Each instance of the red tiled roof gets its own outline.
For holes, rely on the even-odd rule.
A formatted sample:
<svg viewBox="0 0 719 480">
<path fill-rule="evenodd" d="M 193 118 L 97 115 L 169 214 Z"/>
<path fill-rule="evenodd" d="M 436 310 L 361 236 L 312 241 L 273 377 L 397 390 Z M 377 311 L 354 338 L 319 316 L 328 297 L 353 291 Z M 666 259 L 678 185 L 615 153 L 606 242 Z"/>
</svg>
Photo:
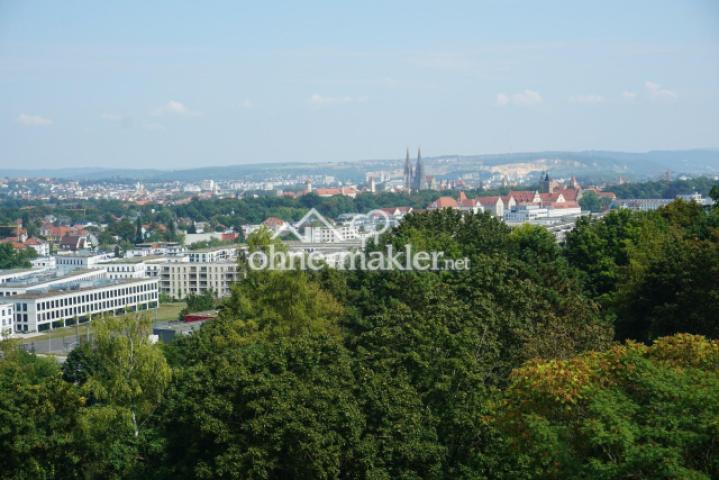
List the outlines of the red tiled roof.
<svg viewBox="0 0 719 480">
<path fill-rule="evenodd" d="M 484 196 L 482 197 L 477 197 L 476 199 L 481 205 L 486 206 L 494 206 L 497 204 L 498 200 L 501 200 L 501 197 L 497 196 Z"/>
<path fill-rule="evenodd" d="M 432 205 L 436 208 L 457 208 L 458 206 L 457 201 L 451 197 L 445 196 L 437 199 Z"/>
<path fill-rule="evenodd" d="M 541 202 L 558 202 L 559 200 L 559 196 L 562 194 L 558 192 L 554 192 L 556 193 L 541 193 L 539 194 Z"/>
<path fill-rule="evenodd" d="M 287 223 L 283 220 L 277 217 L 269 217 L 261 223 L 265 224 L 263 225 L 270 226 L 281 226 Z"/>
<path fill-rule="evenodd" d="M 510 191 L 509 195 L 513 197 L 517 203 L 530 203 L 534 200 L 535 192 L 533 191 Z"/>
<path fill-rule="evenodd" d="M 562 195 L 566 201 L 576 201 L 579 191 L 574 189 L 569 188 L 571 189 L 561 189 L 556 192 L 563 194 Z"/>
<path fill-rule="evenodd" d="M 9 238 L 0 239 L 0 243 L 13 245 L 11 246 L 17 250 L 22 250 L 26 248 L 27 248 L 26 245 L 16 240 L 15 237 L 7 237 Z"/>
</svg>

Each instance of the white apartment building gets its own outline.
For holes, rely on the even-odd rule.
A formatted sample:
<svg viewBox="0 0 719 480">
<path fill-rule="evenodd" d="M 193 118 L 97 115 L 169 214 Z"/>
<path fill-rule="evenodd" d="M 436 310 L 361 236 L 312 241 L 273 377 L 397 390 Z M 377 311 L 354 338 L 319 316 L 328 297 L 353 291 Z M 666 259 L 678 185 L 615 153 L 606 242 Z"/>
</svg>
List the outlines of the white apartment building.
<svg viewBox="0 0 719 480">
<path fill-rule="evenodd" d="M 189 262 L 185 263 L 177 262 L 171 262 L 155 265 L 147 272 L 150 277 L 159 276 L 159 291 L 175 299 L 183 299 L 192 294 L 200 294 L 210 290 L 219 298 L 229 296 L 231 292 L 231 284 L 239 280 L 239 275 L 237 262 L 213 262 L 205 263 Z"/>
<path fill-rule="evenodd" d="M 107 270 L 107 276 L 111 279 L 126 279 L 155 277 L 158 275 L 150 275 L 149 272 L 153 267 L 171 260 L 189 262 L 188 256 L 159 256 L 149 255 L 147 256 L 139 256 L 113 260 L 113 261 L 99 265 L 97 266 Z"/>
<path fill-rule="evenodd" d="M 109 314 L 113 315 L 158 308 L 158 281 L 153 279 L 136 279 L 112 281 L 106 279 L 71 287 L 36 290 L 13 297 L 15 321 L 15 331 L 21 333 L 44 331 L 90 321 L 95 316 Z"/>
<path fill-rule="evenodd" d="M 237 248 L 233 246 L 231 247 L 223 247 L 204 249 L 186 252 L 190 262 L 204 263 L 221 262 L 236 259 L 237 253 Z"/>
<path fill-rule="evenodd" d="M 98 254 L 87 252 L 77 252 L 79 253 L 65 254 L 55 256 L 57 269 L 64 272 L 68 272 L 79 269 L 85 269 L 92 268 L 101 263 L 109 261 L 113 259 L 115 255 L 109 254 Z"/>
<path fill-rule="evenodd" d="M 13 325 L 14 319 L 14 304 L 8 303 L 0 302 L 0 339 L 6 338 L 13 333 L 14 329 Z"/>
<path fill-rule="evenodd" d="M 148 243 L 136 244 L 134 249 L 127 252 L 133 256 L 164 255 L 175 255 L 184 253 L 185 249 L 183 245 L 178 242 L 152 242 Z"/>
<path fill-rule="evenodd" d="M 359 238 L 359 233 L 358 226 L 354 225 L 338 225 L 334 227 L 304 227 L 303 232 L 304 241 L 312 243 L 326 243 L 339 242 L 358 239 Z"/>
</svg>

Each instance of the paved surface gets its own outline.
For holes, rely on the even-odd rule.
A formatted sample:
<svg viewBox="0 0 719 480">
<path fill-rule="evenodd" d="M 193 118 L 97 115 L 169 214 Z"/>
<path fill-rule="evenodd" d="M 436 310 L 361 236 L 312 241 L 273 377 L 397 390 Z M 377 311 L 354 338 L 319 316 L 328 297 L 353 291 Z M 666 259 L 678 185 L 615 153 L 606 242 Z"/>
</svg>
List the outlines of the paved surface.
<svg viewBox="0 0 719 480">
<path fill-rule="evenodd" d="M 28 342 L 21 346 L 25 349 L 25 350 L 43 354 L 66 354 L 79 345 L 80 341 L 88 341 L 86 336 L 69 335 L 61 338 L 39 338 Z"/>
</svg>

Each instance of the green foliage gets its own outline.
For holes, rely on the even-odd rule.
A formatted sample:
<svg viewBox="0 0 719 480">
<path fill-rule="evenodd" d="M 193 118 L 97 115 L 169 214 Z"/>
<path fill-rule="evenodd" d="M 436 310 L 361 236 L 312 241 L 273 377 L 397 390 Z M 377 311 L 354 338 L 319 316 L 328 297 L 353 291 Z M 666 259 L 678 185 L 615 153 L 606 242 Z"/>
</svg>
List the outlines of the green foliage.
<svg viewBox="0 0 719 480">
<path fill-rule="evenodd" d="M 719 210 L 676 201 L 657 212 L 614 211 L 600 219 L 581 219 L 563 246 L 544 228 L 532 225 L 513 228 L 489 216 L 447 211 L 412 214 L 368 249 L 402 248 L 443 251 L 446 258 L 469 258 L 468 271 L 254 271 L 241 259 L 242 278 L 227 299 L 215 300 L 211 294 L 189 298 L 188 308 L 202 310 L 217 305 L 221 316 L 162 348 L 149 343 L 150 322 L 146 317 L 107 318 L 95 322 L 94 345 L 82 345 L 69 355 L 61 373 L 56 363 L 8 348 L 0 361 L 0 452 L 0 478 L 359 478 L 388 479 L 717 478 L 719 465 L 719 343 L 691 335 L 662 336 L 682 331 L 717 336 Z M 251 214 L 262 218 L 272 208 L 291 209 L 298 205 L 339 210 L 371 205 L 371 198 L 327 200 L 310 194 L 299 200 L 268 198 L 256 203 L 268 208 Z M 216 220 L 238 214 L 228 210 L 238 201 L 196 201 L 185 206 L 189 216 L 210 214 Z M 262 228 L 247 239 L 249 252 L 286 249 L 268 230 Z M 635 338 L 648 344 L 613 345 L 614 330 L 619 338 Z M 394 196 L 393 201 L 425 201 L 416 197 Z"/>
<path fill-rule="evenodd" d="M 187 306 L 180 311 L 179 316 L 179 320 L 183 320 L 186 314 L 194 312 L 200 312 L 214 309 L 216 302 L 215 296 L 212 290 L 207 290 L 201 293 L 197 294 L 190 293 L 185 299 L 185 301 Z"/>
<path fill-rule="evenodd" d="M 85 447 L 85 461 L 84 470 L 90 478 L 127 478 L 143 466 L 137 463 L 142 451 L 151 448 L 156 411 L 165 397 L 171 378 L 171 371 L 159 347 L 150 343 L 151 324 L 148 316 L 127 316 L 95 319 L 93 327 L 94 349 L 85 349 L 82 371 L 86 380 L 79 386 L 84 395 L 93 401 L 81 412 L 79 434 Z"/>
<path fill-rule="evenodd" d="M 216 238 L 211 238 L 210 240 L 197 242 L 193 243 L 189 246 L 189 250 L 200 250 L 210 248 L 226 246 L 231 246 L 238 242 L 231 240 L 223 240 Z"/>
<path fill-rule="evenodd" d="M 604 316 L 615 321 L 617 338 L 645 341 L 679 332 L 686 332 L 718 337 L 719 331 L 717 308 L 719 296 L 719 286 L 716 281 L 719 276 L 719 210 L 703 208 L 695 203 L 678 200 L 656 211 L 650 212 L 614 211 L 599 220 L 579 219 L 576 228 L 568 234 L 564 253 L 570 264 L 578 270 L 583 279 L 585 291 L 602 305 Z"/>
<path fill-rule="evenodd" d="M 0 269 L 27 268 L 31 267 L 30 259 L 31 260 L 37 257 L 37 252 L 31 248 L 27 248 L 20 250 L 15 249 L 12 244 L 6 243 L 0 243 Z"/>
<path fill-rule="evenodd" d="M 709 195 L 711 189 L 716 186 L 716 180 L 708 177 L 698 177 L 693 179 L 668 181 L 666 180 L 632 183 L 627 183 L 620 185 L 613 185 L 607 186 L 605 190 L 613 192 L 620 198 L 674 198 L 678 195 L 683 194 L 690 194 L 696 192 L 700 193 L 705 196 Z"/>
<path fill-rule="evenodd" d="M 93 325 L 94 349 L 93 370 L 84 386 L 84 390 L 93 396 L 98 402 L 114 406 L 126 410 L 131 418 L 136 437 L 143 423 L 153 414 L 170 382 L 171 372 L 160 349 L 149 342 L 149 335 L 152 331 L 150 318 L 145 315 L 122 317 L 106 317 L 95 320 Z"/>
<path fill-rule="evenodd" d="M 243 281 L 233 287 L 233 295 L 226 303 L 222 315 L 226 318 L 232 318 L 243 324 L 249 334 L 256 331 L 273 337 L 284 336 L 296 336 L 302 334 L 322 332 L 334 335 L 338 332 L 337 322 L 342 310 L 341 305 L 315 282 L 311 280 L 305 272 L 297 271 L 251 271 Z"/>
<path fill-rule="evenodd" d="M 719 447 L 716 443 L 719 430 L 719 342 L 688 335 L 678 335 L 660 340 L 650 347 L 634 344 L 612 348 L 607 352 L 584 355 L 565 361 L 531 362 L 514 372 L 495 422 L 509 438 L 519 463 L 526 465 L 531 478 L 602 479 L 637 478 L 677 478 L 706 479 L 719 477 Z"/>
<path fill-rule="evenodd" d="M 335 478 L 352 468 L 361 440 L 360 435 L 363 422 L 357 400 L 352 394 L 355 383 L 349 358 L 343 347 L 330 337 L 301 336 L 274 340 L 264 340 L 237 347 L 219 348 L 200 362 L 186 369 L 179 376 L 165 412 L 169 449 L 168 461 L 173 465 L 174 475 L 184 478 Z"/>
<path fill-rule="evenodd" d="M 89 343 L 83 343 L 69 353 L 65 361 L 62 366 L 62 376 L 65 381 L 78 385 L 82 385 L 93 375 L 97 372 L 100 367 L 98 363 L 100 360 Z"/>
<path fill-rule="evenodd" d="M 603 197 L 598 196 L 595 192 L 589 191 L 583 193 L 579 203 L 580 207 L 584 210 L 592 212 L 599 212 L 607 210 L 611 204 L 611 200 L 609 198 Z"/>
<path fill-rule="evenodd" d="M 25 479 L 30 480 L 39 478 L 58 479 L 82 478 L 77 472 L 81 454 L 75 435 L 79 422 L 79 412 L 85 402 L 72 385 L 63 381 L 57 364 L 54 360 L 42 358 L 20 351 L 11 343 L 4 343 L 0 363 L 0 449 L 3 453 L 0 457 L 0 479 Z"/>
</svg>

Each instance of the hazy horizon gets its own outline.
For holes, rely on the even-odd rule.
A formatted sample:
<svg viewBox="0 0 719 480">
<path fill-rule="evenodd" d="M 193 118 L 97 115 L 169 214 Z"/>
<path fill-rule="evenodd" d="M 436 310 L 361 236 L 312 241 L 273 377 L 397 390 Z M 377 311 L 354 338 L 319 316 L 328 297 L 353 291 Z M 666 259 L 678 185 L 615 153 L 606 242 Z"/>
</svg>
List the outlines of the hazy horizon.
<svg viewBox="0 0 719 480">
<path fill-rule="evenodd" d="M 341 164 L 345 163 L 352 164 L 370 161 L 371 162 L 402 161 L 406 151 L 396 157 L 356 159 L 318 162 L 306 161 L 284 161 L 280 160 L 250 163 L 220 164 L 212 164 L 181 167 L 175 167 L 169 166 L 165 167 L 143 166 L 130 167 L 118 166 L 94 166 L 90 165 L 82 166 L 69 165 L 65 166 L 37 167 L 6 167 L 0 164 L 0 173 L 10 171 L 31 171 L 35 172 L 65 170 L 155 170 L 164 172 L 200 169 L 217 169 L 233 167 L 248 167 L 268 165 L 301 164 L 315 165 L 328 164 Z M 426 159 L 438 158 L 498 156 L 543 154 L 543 153 L 582 154 L 595 152 L 638 155 L 655 153 L 686 152 L 702 152 L 719 151 L 719 147 L 696 147 L 698 148 L 632 151 L 626 151 L 593 149 L 572 151 L 568 150 L 554 150 L 511 152 L 461 153 L 443 153 L 428 155 L 422 153 L 422 157 Z M 417 151 L 411 151 L 410 155 L 413 161 L 416 157 Z"/>
<path fill-rule="evenodd" d="M 719 134 L 719 3 L 710 0 L 613 2 L 445 2 L 365 2 L 353 6 L 319 2 L 261 4 L 167 2 L 111 4 L 4 1 L 0 6 L 0 136 L 2 169 L 84 168 L 89 167 L 168 170 L 286 162 L 323 163 L 400 158 L 407 146 L 430 156 L 591 150 L 633 152 L 714 148 Z"/>
</svg>

